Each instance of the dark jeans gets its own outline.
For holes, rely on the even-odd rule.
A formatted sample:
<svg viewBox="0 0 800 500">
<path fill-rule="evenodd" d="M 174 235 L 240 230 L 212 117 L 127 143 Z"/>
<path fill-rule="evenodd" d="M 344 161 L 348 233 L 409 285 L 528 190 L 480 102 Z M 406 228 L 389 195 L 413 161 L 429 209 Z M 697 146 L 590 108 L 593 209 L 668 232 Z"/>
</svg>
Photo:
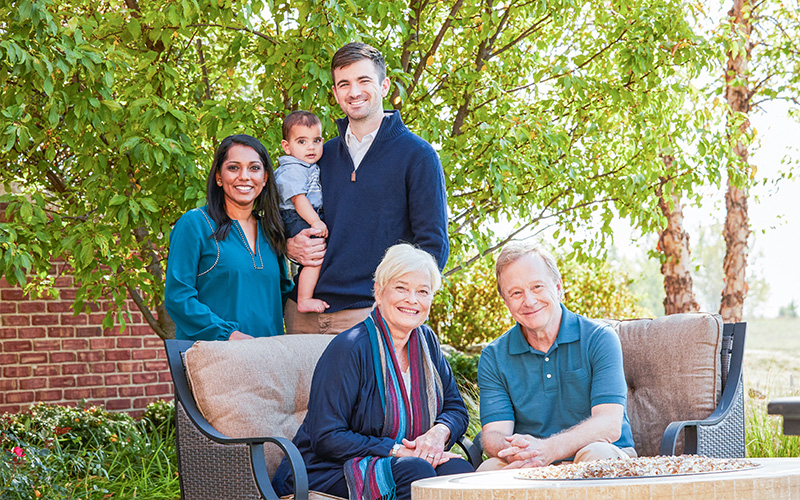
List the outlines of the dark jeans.
<svg viewBox="0 0 800 500">
<path fill-rule="evenodd" d="M 392 472 L 396 486 L 396 500 L 411 500 L 411 483 L 417 480 L 432 477 L 472 472 L 474 468 L 466 461 L 462 459 L 451 459 L 435 469 L 424 459 L 416 457 L 403 457 L 399 458 L 393 458 L 391 464 Z M 343 476 L 340 481 L 336 482 L 326 493 L 344 498 L 349 498 L 346 481 Z"/>
</svg>

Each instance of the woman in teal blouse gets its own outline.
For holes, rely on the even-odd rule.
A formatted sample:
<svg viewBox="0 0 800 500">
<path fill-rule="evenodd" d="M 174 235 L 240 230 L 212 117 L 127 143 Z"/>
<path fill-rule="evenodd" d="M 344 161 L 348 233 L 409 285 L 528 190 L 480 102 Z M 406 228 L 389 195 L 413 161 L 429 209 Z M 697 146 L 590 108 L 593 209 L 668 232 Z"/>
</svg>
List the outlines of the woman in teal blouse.
<svg viewBox="0 0 800 500">
<path fill-rule="evenodd" d="M 170 247 L 166 277 L 165 303 L 167 311 L 176 324 L 178 339 L 203 340 L 235 340 L 283 334 L 283 301 L 292 284 L 287 275 L 284 253 L 286 244 L 278 205 L 279 198 L 268 153 L 259 140 L 247 135 L 233 135 L 224 139 L 217 148 L 207 182 L 207 205 L 187 212 L 177 221 L 170 234 Z"/>
</svg>

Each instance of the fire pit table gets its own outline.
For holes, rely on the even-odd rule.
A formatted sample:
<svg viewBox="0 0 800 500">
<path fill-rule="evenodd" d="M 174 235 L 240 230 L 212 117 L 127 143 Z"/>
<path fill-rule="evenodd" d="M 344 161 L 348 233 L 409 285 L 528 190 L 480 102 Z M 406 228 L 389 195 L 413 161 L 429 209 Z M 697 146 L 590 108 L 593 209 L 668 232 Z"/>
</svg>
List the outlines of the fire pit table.
<svg viewBox="0 0 800 500">
<path fill-rule="evenodd" d="M 741 470 L 681 475 L 625 478 L 544 480 L 519 478 L 519 470 L 510 470 L 437 477 L 414 482 L 412 486 L 412 500 L 603 500 L 608 499 L 639 500 L 649 499 L 654 500 L 727 500 L 731 499 L 762 500 L 783 500 L 800 499 L 800 458 L 747 459 L 758 466 Z"/>
</svg>

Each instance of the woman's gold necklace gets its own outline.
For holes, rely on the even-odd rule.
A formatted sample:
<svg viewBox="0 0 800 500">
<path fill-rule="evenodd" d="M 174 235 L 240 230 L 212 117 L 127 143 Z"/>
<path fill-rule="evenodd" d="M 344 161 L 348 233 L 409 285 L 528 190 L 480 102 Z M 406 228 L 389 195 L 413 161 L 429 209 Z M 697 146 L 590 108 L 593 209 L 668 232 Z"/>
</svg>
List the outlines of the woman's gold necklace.
<svg viewBox="0 0 800 500">
<path fill-rule="evenodd" d="M 254 254 L 249 245 L 240 224 L 238 220 L 233 220 L 236 222 L 235 226 L 240 237 L 244 245 L 247 249 L 251 256 L 252 261 L 254 268 L 258 270 L 263 269 L 263 262 L 259 251 L 258 238 L 258 226 L 256 222 L 256 234 L 255 245 L 256 253 Z M 255 258 L 258 257 L 259 265 L 256 265 Z"/>
</svg>

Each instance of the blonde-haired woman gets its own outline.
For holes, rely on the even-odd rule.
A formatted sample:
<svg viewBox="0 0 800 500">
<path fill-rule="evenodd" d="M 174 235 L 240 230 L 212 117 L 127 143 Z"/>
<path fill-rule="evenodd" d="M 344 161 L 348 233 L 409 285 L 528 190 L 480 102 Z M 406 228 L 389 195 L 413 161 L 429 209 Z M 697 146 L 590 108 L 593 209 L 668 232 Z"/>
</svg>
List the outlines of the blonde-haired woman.
<svg viewBox="0 0 800 500">
<path fill-rule="evenodd" d="M 432 255 L 407 244 L 399 244 L 389 248 L 375 273 L 375 306 L 368 319 L 334 338 L 317 364 L 312 382 L 307 416 L 293 440 L 304 457 L 310 489 L 352 499 L 385 498 L 410 499 L 410 486 L 413 481 L 428 477 L 473 471 L 471 465 L 448 450 L 467 428 L 468 414 L 434 332 L 422 324 L 427 318 L 434 293 L 441 285 L 441 276 Z M 272 480 L 279 495 L 292 493 L 293 481 L 288 463 L 284 460 Z"/>
</svg>

